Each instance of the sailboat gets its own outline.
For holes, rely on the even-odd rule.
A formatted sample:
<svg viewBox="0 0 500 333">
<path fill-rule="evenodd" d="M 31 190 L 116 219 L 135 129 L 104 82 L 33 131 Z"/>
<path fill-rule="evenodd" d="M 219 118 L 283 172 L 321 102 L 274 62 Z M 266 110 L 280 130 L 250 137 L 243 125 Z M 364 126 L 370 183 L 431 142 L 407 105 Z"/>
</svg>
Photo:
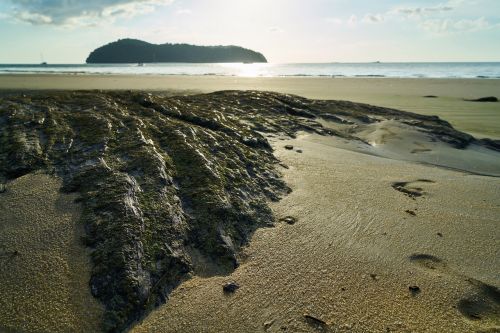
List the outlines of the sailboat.
<svg viewBox="0 0 500 333">
<path fill-rule="evenodd" d="M 41 62 L 40 65 L 42 66 L 46 66 L 48 65 L 46 61 L 44 61 L 43 53 L 40 53 Z"/>
</svg>

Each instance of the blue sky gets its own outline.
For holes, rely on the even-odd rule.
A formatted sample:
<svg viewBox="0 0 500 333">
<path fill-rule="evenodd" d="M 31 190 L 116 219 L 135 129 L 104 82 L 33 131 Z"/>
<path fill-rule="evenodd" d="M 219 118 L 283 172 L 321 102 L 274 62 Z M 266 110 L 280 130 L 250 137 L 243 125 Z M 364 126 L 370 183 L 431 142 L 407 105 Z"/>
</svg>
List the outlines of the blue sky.
<svg viewBox="0 0 500 333">
<path fill-rule="evenodd" d="M 128 37 L 142 39 L 153 43 L 182 42 L 205 45 L 241 45 L 261 52 L 272 62 L 323 62 L 340 61 L 344 62 L 385 61 L 500 61 L 500 0 L 423 0 L 417 1 L 369 0 L 138 0 L 0 0 L 0 63 L 39 63 L 42 55 L 45 61 L 52 63 L 82 63 L 94 48 L 115 40 Z"/>
</svg>

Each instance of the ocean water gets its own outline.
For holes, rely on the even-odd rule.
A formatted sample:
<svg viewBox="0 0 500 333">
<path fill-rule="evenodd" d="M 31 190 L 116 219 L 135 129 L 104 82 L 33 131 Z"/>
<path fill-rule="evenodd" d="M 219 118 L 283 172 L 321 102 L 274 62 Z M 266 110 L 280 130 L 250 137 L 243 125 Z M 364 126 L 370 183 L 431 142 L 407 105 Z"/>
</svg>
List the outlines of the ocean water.
<svg viewBox="0 0 500 333">
<path fill-rule="evenodd" d="M 500 62 L 476 63 L 467 63 L 317 63 L 275 64 L 271 63 L 265 64 L 228 64 L 218 63 L 200 64 L 178 63 L 161 63 L 145 64 L 141 67 L 137 64 L 56 64 L 40 65 L 18 64 L 0 64 L 0 74 L 15 73 L 23 73 L 100 74 L 182 75 L 202 75 L 225 76 L 258 77 L 278 77 L 301 76 L 324 77 L 375 77 L 410 78 L 500 78 Z"/>
</svg>

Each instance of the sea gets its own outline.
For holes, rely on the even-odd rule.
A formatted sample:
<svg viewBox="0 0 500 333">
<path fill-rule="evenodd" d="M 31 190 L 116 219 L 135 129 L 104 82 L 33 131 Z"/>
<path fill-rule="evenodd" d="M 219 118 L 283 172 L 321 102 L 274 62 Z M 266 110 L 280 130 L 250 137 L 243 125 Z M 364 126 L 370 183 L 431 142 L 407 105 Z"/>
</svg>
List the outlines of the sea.
<svg viewBox="0 0 500 333">
<path fill-rule="evenodd" d="M 196 76 L 194 75 L 249 77 L 376 77 L 399 78 L 471 78 L 494 79 L 500 78 L 500 62 L 438 62 L 416 63 L 393 63 L 376 62 L 372 63 L 255 63 L 251 64 L 233 63 L 206 63 L 202 64 L 184 63 L 158 63 L 136 64 L 0 64 L 0 74 L 16 73 L 21 74 L 115 74 L 138 75 L 179 75 Z"/>
</svg>

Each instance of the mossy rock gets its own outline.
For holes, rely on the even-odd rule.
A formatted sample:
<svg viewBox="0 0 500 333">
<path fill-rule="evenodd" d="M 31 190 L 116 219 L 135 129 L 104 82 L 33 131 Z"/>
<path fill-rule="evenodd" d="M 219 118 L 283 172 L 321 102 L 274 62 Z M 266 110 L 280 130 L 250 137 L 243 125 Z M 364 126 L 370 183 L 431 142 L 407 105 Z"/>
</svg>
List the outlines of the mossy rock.
<svg viewBox="0 0 500 333">
<path fill-rule="evenodd" d="M 323 127 L 318 120 L 346 116 L 361 123 L 374 122 L 381 116 L 411 121 L 426 129 L 432 129 L 441 139 L 462 148 L 476 139 L 452 129 L 449 124 L 435 117 L 424 116 L 349 102 L 309 100 L 295 96 L 253 91 L 227 91 L 204 95 L 164 97 L 160 94 L 94 91 L 90 92 L 48 92 L 25 95 L 11 94 L 0 99 L 0 184 L 24 174 L 39 170 L 56 174 L 64 180 L 63 191 L 79 193 L 83 209 L 82 220 L 86 228 L 85 244 L 92 249 L 93 270 L 90 285 L 92 293 L 107 307 L 102 328 L 108 332 L 121 332 L 167 299 L 169 293 L 197 268 L 189 254 L 191 249 L 228 273 L 238 265 L 237 253 L 258 227 L 273 225 L 274 217 L 266 202 L 278 199 L 290 191 L 275 168 L 278 162 L 264 133 L 294 136 L 299 130 L 325 135 L 350 136 Z"/>
</svg>

